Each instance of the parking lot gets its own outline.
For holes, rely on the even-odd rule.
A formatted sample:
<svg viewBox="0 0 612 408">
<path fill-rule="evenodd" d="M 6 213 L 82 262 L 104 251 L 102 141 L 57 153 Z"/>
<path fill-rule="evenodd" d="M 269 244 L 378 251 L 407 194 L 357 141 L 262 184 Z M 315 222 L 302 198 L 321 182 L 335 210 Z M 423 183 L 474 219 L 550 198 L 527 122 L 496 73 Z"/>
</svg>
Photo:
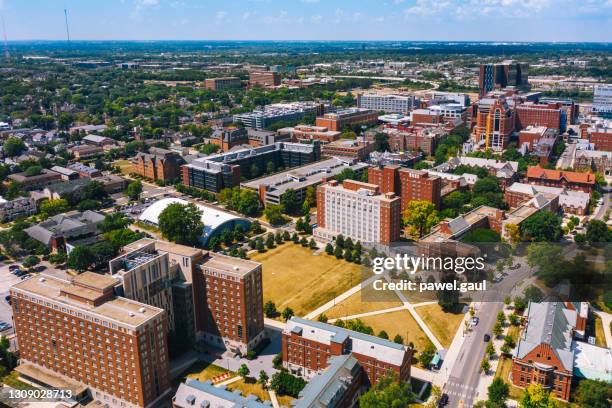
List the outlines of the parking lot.
<svg viewBox="0 0 612 408">
<path fill-rule="evenodd" d="M 12 327 L 13 323 L 12 318 L 12 308 L 4 298 L 9 294 L 9 290 L 12 286 L 21 281 L 21 278 L 10 273 L 8 264 L 1 263 L 0 266 L 0 321 L 9 323 Z M 14 334 L 14 330 L 12 328 L 9 330 L 5 330 L 0 334 L 7 336 Z"/>
</svg>

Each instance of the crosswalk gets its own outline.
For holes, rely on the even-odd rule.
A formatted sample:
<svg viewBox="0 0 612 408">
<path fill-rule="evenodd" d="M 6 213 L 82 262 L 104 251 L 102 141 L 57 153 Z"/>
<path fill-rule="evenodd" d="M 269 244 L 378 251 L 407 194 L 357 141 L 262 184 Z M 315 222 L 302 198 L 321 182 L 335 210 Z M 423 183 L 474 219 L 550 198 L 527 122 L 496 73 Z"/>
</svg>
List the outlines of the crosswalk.
<svg viewBox="0 0 612 408">
<path fill-rule="evenodd" d="M 471 407 L 477 392 L 476 391 L 476 387 L 465 384 L 461 382 L 457 379 L 450 379 L 446 384 L 443 392 L 449 396 L 450 406 L 452 407 L 456 407 L 460 406 L 460 401 L 464 402 L 462 406 L 466 408 Z"/>
</svg>

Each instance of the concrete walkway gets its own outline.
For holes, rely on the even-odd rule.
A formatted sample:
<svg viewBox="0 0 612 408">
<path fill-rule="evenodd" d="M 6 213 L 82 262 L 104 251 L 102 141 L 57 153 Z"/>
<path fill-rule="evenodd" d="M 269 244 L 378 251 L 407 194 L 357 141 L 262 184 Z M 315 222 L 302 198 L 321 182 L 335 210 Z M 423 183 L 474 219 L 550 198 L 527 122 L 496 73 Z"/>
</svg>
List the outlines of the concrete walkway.
<svg viewBox="0 0 612 408">
<path fill-rule="evenodd" d="M 275 392 L 271 389 L 268 390 L 268 391 L 272 405 L 275 408 L 280 408 Z"/>
<path fill-rule="evenodd" d="M 334 319 L 329 319 L 329 323 L 333 323 L 338 320 L 349 320 L 356 319 L 364 317 L 373 316 L 397 311 L 401 311 L 407 309 L 403 306 L 398 306 L 392 308 L 384 309 L 368 312 L 338 318 Z"/>
<path fill-rule="evenodd" d="M 606 345 L 608 348 L 612 348 L 612 335 L 610 325 L 612 322 L 612 314 L 601 311 L 594 311 L 594 313 L 602 319 L 603 330 L 604 330 L 605 335 Z"/>
<path fill-rule="evenodd" d="M 354 294 L 360 291 L 363 285 L 368 285 L 378 277 L 375 275 L 362 282 L 336 297 L 313 311 L 304 316 L 305 319 L 311 320 L 316 318 L 323 313 L 349 297 Z"/>
<path fill-rule="evenodd" d="M 215 387 L 219 387 L 227 385 L 238 381 L 242 379 L 242 377 L 238 375 L 236 375 L 236 376 L 224 381 L 215 384 Z"/>
</svg>

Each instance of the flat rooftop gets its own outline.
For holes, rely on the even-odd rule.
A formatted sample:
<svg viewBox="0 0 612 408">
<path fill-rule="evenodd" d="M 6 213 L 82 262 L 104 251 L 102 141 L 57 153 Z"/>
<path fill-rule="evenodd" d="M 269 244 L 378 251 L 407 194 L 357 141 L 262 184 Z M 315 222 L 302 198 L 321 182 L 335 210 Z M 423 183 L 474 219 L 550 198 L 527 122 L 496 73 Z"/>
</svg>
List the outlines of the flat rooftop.
<svg viewBox="0 0 612 408">
<path fill-rule="evenodd" d="M 259 263 L 251 261 L 219 254 L 216 253 L 204 259 L 200 266 L 205 269 L 210 268 L 222 272 L 242 277 L 246 275 L 260 266 Z"/>
<path fill-rule="evenodd" d="M 64 304 L 70 307 L 74 307 L 90 313 L 97 314 L 104 318 L 109 319 L 128 326 L 137 327 L 153 318 L 158 316 L 164 312 L 164 310 L 124 298 L 117 297 L 98 306 L 94 306 L 74 300 L 60 294 L 62 291 L 77 296 L 88 299 L 95 293 L 96 297 L 100 297 L 100 293 L 90 289 L 78 286 L 71 282 L 44 274 L 42 274 L 37 277 L 20 282 L 13 286 L 14 289 L 20 290 L 50 299 Z M 107 279 L 107 277 L 100 275 L 100 279 Z"/>
</svg>

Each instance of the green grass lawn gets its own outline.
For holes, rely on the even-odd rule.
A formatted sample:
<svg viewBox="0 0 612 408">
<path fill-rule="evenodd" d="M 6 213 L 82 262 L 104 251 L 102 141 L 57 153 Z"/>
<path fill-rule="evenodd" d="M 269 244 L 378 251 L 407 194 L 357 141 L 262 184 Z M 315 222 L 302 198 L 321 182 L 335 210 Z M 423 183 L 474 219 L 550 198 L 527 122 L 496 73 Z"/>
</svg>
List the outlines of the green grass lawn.
<svg viewBox="0 0 612 408">
<path fill-rule="evenodd" d="M 390 291 L 375 291 L 370 284 L 358 292 L 352 295 L 325 312 L 326 316 L 331 319 L 359 314 L 374 311 L 387 309 L 402 306 L 402 303 L 394 292 Z"/>
<path fill-rule="evenodd" d="M 262 264 L 263 276 L 264 302 L 271 300 L 276 304 L 277 309 L 281 311 L 286 307 L 291 307 L 297 316 L 302 316 L 322 305 L 361 282 L 362 266 L 337 259 L 324 253 L 313 255 L 313 250 L 291 243 L 285 243 L 264 253 L 256 253 L 249 258 Z"/>
<path fill-rule="evenodd" d="M 251 394 L 255 395 L 261 401 L 266 401 L 270 400 L 269 392 L 263 388 L 261 384 L 257 383 L 254 379 L 249 379 L 249 382 L 245 382 L 244 378 L 226 385 L 226 388 L 231 391 L 239 390 L 243 396 L 247 396 Z"/>
<path fill-rule="evenodd" d="M 464 315 L 463 313 L 454 313 L 446 312 L 437 304 L 416 307 L 415 309 L 436 337 L 442 344 L 445 348 L 449 347 L 457 331 L 461 326 Z"/>
<path fill-rule="evenodd" d="M 360 318 L 365 324 L 372 327 L 376 335 L 382 330 L 386 331 L 391 340 L 398 334 L 402 336 L 404 340 L 404 344 L 409 344 L 411 341 L 415 346 L 417 351 L 422 351 L 427 345 L 431 343 L 425 334 L 418 325 L 410 313 L 406 310 L 399 311 Z"/>
<path fill-rule="evenodd" d="M 231 372 L 226 369 L 222 367 L 217 366 L 207 362 L 199 361 L 188 368 L 183 373 L 177 380 L 177 382 L 183 382 L 187 379 L 196 379 L 202 382 L 205 382 L 225 373 L 229 373 L 231 374 L 230 378 L 236 375 L 235 373 Z"/>
</svg>

